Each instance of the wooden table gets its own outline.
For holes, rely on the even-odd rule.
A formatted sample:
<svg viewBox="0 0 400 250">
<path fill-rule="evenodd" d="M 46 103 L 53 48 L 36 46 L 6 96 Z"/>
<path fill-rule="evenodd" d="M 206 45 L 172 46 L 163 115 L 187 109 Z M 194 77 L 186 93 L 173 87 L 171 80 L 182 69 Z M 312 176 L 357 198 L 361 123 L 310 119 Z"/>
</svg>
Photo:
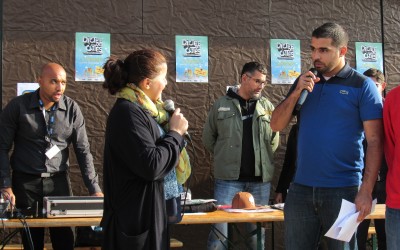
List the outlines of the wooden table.
<svg viewBox="0 0 400 250">
<path fill-rule="evenodd" d="M 223 211 L 216 211 L 208 213 L 194 214 L 185 214 L 182 220 L 179 224 L 203 224 L 226 223 L 257 223 L 259 229 L 261 227 L 261 223 L 266 222 L 284 221 L 284 211 L 276 210 L 272 212 L 255 213 L 230 213 Z M 102 217 L 94 217 L 92 218 L 27 218 L 26 221 L 29 227 L 57 227 L 80 226 L 99 226 Z M 384 219 L 386 207 L 382 203 L 375 206 L 375 211 L 366 218 L 372 219 Z M 21 228 L 22 226 L 21 222 L 17 219 L 10 219 L 8 220 L 0 220 L 0 228 Z M 260 234 L 257 235 L 260 239 Z"/>
<path fill-rule="evenodd" d="M 385 214 L 386 208 L 385 204 L 377 204 L 375 207 L 375 211 L 368 216 L 366 217 L 369 219 L 385 219 Z"/>
<path fill-rule="evenodd" d="M 258 213 L 254 212 L 250 213 L 231 213 L 220 210 L 204 214 L 196 215 L 198 214 L 185 214 L 182 220 L 179 224 L 202 224 L 225 223 L 240 223 L 265 222 L 284 221 L 284 216 L 283 211 L 277 210 L 272 211 L 274 212 L 266 212 Z"/>
<path fill-rule="evenodd" d="M 230 213 L 218 210 L 218 211 L 202 214 L 190 214 L 192 215 L 185 214 L 182 220 L 179 224 L 202 224 L 225 223 L 234 223 L 257 222 L 267 222 L 284 221 L 284 215 L 282 211 L 277 210 L 272 212 L 258 213 Z M 27 218 L 26 221 L 29 227 L 55 227 L 78 226 L 95 226 L 100 225 L 101 217 L 85 218 Z M 372 214 L 366 217 L 372 219 L 385 219 L 385 211 L 386 207 L 382 204 L 378 204 Z M 22 228 L 21 222 L 17 219 L 10 219 L 8 220 L 0 220 L 0 227 L 13 228 Z"/>
<path fill-rule="evenodd" d="M 192 214 L 184 214 L 182 221 L 178 224 L 202 224 L 225 223 L 235 223 L 256 222 L 279 221 L 283 221 L 283 212 L 278 210 L 266 213 L 230 213 L 223 211 L 216 211 L 208 213 Z M 81 226 L 99 226 L 102 217 L 87 217 L 85 218 L 27 218 L 26 221 L 29 227 L 58 227 Z M 0 229 L 3 225 L 7 228 L 19 228 L 23 226 L 18 219 L 0 220 Z"/>
</svg>

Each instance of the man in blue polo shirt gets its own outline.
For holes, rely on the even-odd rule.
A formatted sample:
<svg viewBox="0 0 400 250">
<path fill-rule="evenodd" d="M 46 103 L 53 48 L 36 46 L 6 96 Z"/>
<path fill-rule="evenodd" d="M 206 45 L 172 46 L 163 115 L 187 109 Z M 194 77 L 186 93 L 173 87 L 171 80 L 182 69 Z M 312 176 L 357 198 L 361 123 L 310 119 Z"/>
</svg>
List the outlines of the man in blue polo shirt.
<svg viewBox="0 0 400 250">
<path fill-rule="evenodd" d="M 297 167 L 295 178 L 289 189 L 285 205 L 285 243 L 286 249 L 316 249 L 322 237 L 333 224 L 337 217 L 341 206 L 342 198 L 355 203 L 357 209 L 360 213 L 358 218 L 359 222 L 370 213 L 372 204 L 372 192 L 382 160 L 383 131 L 382 120 L 382 99 L 373 81 L 352 69 L 345 61 L 345 57 L 347 50 L 348 36 L 346 32 L 340 25 L 333 23 L 326 23 L 313 31 L 311 41 L 311 56 L 317 75 L 309 71 L 302 75 L 295 81 L 286 98 L 273 112 L 271 120 L 271 127 L 275 132 L 284 129 L 293 117 L 293 111 L 303 90 L 308 90 L 308 95 L 298 114 L 299 121 Z M 335 249 L 356 249 L 356 243 L 354 235 L 349 243 L 328 238 L 324 238 L 330 250 Z M 365 136 L 368 143 L 364 176 L 361 183 L 361 174 L 364 166 L 362 142 Z"/>
</svg>

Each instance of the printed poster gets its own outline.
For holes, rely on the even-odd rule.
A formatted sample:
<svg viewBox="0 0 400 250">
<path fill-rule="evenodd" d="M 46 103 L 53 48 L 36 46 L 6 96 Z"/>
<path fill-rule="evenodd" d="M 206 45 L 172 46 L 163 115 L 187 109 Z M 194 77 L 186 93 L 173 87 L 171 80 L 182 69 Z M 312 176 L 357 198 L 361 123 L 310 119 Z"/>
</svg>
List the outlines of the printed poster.
<svg viewBox="0 0 400 250">
<path fill-rule="evenodd" d="M 176 35 L 176 82 L 201 82 L 208 83 L 208 36 L 186 36 Z"/>
<path fill-rule="evenodd" d="M 76 32 L 75 53 L 75 81 L 100 82 L 104 82 L 103 70 L 103 66 L 106 61 L 110 55 L 110 33 L 82 33 Z"/>
<path fill-rule="evenodd" d="M 39 84 L 37 83 L 17 83 L 17 96 L 28 93 L 36 91 L 39 87 Z"/>
<path fill-rule="evenodd" d="M 270 39 L 271 57 L 271 84 L 292 84 L 295 80 L 301 73 L 300 40 L 276 39 Z"/>
<path fill-rule="evenodd" d="M 364 72 L 370 68 L 380 69 L 383 73 L 383 61 L 382 44 L 380 43 L 358 42 L 355 43 L 356 53 L 356 70 L 362 74 Z"/>
</svg>

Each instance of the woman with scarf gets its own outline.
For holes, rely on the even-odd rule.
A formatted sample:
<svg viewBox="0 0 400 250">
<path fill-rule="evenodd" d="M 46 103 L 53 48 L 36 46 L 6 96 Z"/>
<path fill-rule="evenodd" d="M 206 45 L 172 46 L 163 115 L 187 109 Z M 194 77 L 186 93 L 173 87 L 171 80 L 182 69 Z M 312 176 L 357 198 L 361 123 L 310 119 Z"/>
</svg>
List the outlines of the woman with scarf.
<svg viewBox="0 0 400 250">
<path fill-rule="evenodd" d="M 188 122 L 180 112 L 179 107 L 171 116 L 164 110 L 161 95 L 166 85 L 167 65 L 165 57 L 155 50 L 140 50 L 132 53 L 123 61 L 114 57 L 110 58 L 104 65 L 104 74 L 105 80 L 103 87 L 107 89 L 111 95 L 116 95 L 117 99 L 109 115 L 106 128 L 103 170 L 104 180 L 104 211 L 101 224 L 104 232 L 103 249 L 143 249 L 160 250 L 169 249 L 168 223 L 165 200 L 179 196 L 179 189 L 190 174 L 190 165 L 183 136 L 188 127 Z"/>
</svg>

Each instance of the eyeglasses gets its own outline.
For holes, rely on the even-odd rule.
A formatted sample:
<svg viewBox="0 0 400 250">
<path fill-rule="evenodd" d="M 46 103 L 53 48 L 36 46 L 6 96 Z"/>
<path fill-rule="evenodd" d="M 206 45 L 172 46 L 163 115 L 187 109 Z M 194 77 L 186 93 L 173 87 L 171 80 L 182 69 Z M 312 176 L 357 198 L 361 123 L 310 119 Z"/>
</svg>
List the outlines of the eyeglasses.
<svg viewBox="0 0 400 250">
<path fill-rule="evenodd" d="M 254 77 L 247 74 L 246 75 L 247 77 L 252 78 L 253 78 L 254 81 L 259 85 L 266 85 L 267 82 L 265 81 L 260 80 L 262 79 L 255 79 Z"/>
</svg>

